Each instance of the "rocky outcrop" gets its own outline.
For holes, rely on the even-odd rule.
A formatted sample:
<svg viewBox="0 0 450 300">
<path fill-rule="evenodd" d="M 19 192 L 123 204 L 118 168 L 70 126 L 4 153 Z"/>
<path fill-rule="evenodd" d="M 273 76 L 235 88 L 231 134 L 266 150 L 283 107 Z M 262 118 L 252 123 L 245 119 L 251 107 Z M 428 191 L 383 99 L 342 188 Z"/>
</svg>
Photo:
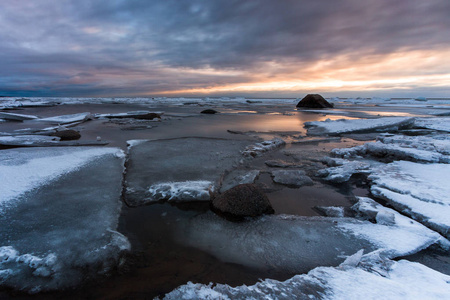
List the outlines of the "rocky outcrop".
<svg viewBox="0 0 450 300">
<path fill-rule="evenodd" d="M 219 112 L 213 109 L 206 109 L 200 112 L 203 114 L 215 114 Z"/>
<path fill-rule="evenodd" d="M 334 108 L 332 107 L 334 106 L 324 99 L 321 95 L 317 94 L 309 94 L 303 98 L 296 106 L 296 107 L 305 108 Z"/>
<path fill-rule="evenodd" d="M 274 211 L 267 197 L 263 191 L 254 184 L 242 184 L 234 187 L 219 195 L 212 202 L 213 211 L 219 212 L 227 216 L 237 218 L 250 217 L 254 217 L 269 213 L 273 213 Z"/>
</svg>

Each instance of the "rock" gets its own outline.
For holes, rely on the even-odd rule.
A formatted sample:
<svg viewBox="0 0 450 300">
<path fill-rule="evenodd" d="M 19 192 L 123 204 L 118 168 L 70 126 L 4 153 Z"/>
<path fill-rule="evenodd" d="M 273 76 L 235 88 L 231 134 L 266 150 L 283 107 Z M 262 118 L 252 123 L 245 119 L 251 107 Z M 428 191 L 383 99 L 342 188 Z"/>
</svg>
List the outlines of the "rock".
<svg viewBox="0 0 450 300">
<path fill-rule="evenodd" d="M 230 189 L 216 197 L 212 202 L 213 208 L 224 214 L 239 218 L 248 216 L 251 217 L 255 217 L 267 213 L 273 213 L 274 211 L 266 195 L 254 184 L 241 184 Z"/>
<path fill-rule="evenodd" d="M 313 185 L 313 182 L 310 177 L 307 176 L 304 171 L 300 170 L 277 170 L 271 172 L 273 179 L 274 182 L 279 183 L 285 185 L 299 187 L 307 185 Z"/>
<path fill-rule="evenodd" d="M 206 109 L 200 112 L 203 114 L 215 114 L 219 112 L 213 109 Z"/>
<path fill-rule="evenodd" d="M 81 137 L 80 133 L 74 130 L 68 129 L 67 130 L 57 131 L 51 134 L 51 136 L 61 137 L 59 138 L 62 140 L 77 140 Z"/>
<path fill-rule="evenodd" d="M 133 117 L 134 119 L 151 120 L 158 118 L 159 120 L 161 117 L 161 115 L 159 114 L 150 112 L 150 113 L 139 115 L 137 115 Z"/>
<path fill-rule="evenodd" d="M 334 106 L 324 99 L 321 95 L 317 94 L 309 94 L 303 98 L 296 106 L 297 107 L 312 108 L 334 108 L 332 107 Z"/>
</svg>

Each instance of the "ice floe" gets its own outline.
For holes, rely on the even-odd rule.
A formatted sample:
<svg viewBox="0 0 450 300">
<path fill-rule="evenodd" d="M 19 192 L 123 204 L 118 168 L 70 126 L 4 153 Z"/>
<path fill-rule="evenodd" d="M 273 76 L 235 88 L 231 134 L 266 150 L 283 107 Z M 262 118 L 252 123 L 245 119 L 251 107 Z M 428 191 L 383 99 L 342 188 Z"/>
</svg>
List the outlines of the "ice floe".
<svg viewBox="0 0 450 300">
<path fill-rule="evenodd" d="M 271 140 L 268 140 L 246 147 L 242 154 L 247 157 L 255 157 L 259 156 L 268 151 L 270 151 L 280 147 L 286 144 L 282 139 L 278 138 L 275 138 Z"/>
<path fill-rule="evenodd" d="M 211 254 L 223 261 L 265 270 L 270 269 L 295 273 L 307 271 L 318 266 L 329 265 L 337 265 L 343 261 L 343 256 L 352 254 L 362 248 L 367 251 L 382 250 L 384 254 L 391 258 L 405 255 L 417 252 L 442 239 L 441 235 L 412 220 L 405 217 L 392 210 L 386 209 L 386 213 L 394 215 L 395 224 L 389 224 L 382 219 L 380 213 L 380 223 L 373 223 L 364 219 L 321 217 L 307 217 L 280 215 L 272 215 L 237 223 L 230 222 L 222 219 L 212 213 L 201 214 L 188 220 L 181 220 L 177 223 L 176 240 L 185 245 L 198 248 Z"/>
<path fill-rule="evenodd" d="M 273 170 L 275 171 L 271 171 L 271 173 L 273 177 L 273 181 L 284 185 L 299 187 L 304 186 L 312 185 L 314 184 L 311 178 L 306 175 L 305 171 L 301 170 Z"/>
<path fill-rule="evenodd" d="M 353 174 L 358 173 L 362 173 L 369 174 L 371 169 L 370 170 L 371 163 L 362 161 L 351 161 L 344 159 L 331 158 L 327 157 L 328 158 L 324 158 L 324 162 L 331 166 L 331 167 L 325 169 L 319 170 L 318 175 L 322 177 L 326 180 L 331 182 L 340 183 L 348 181 Z"/>
<path fill-rule="evenodd" d="M 424 128 L 436 130 L 441 131 L 450 132 L 450 118 L 448 117 L 436 117 L 434 118 L 419 118 L 415 120 L 415 126 L 420 128 Z"/>
<path fill-rule="evenodd" d="M 346 133 L 369 132 L 378 131 L 397 130 L 400 128 L 411 126 L 414 122 L 414 118 L 406 117 L 382 117 L 384 118 L 370 119 L 351 119 L 353 120 L 342 119 L 333 121 L 331 120 L 322 121 L 306 122 L 304 124 L 308 129 L 308 134 L 313 135 L 320 135 L 324 134 L 333 135 L 338 135 Z"/>
<path fill-rule="evenodd" d="M 121 253 L 130 247 L 128 239 L 116 231 L 121 207 L 121 197 L 124 154 L 119 148 L 109 148 L 56 147 L 52 148 L 18 149 L 0 151 L 0 237 L 0 285 L 32 293 L 42 291 L 59 289 L 77 285 L 83 280 L 95 275 L 107 273 L 119 263 Z"/>
<path fill-rule="evenodd" d="M 90 119 L 94 117 L 88 112 L 83 112 L 85 113 L 70 114 L 51 117 L 38 119 L 35 121 L 45 122 L 53 124 L 67 124 L 77 122 L 85 121 Z"/>
<path fill-rule="evenodd" d="M 223 174 L 235 168 L 242 157 L 240 153 L 252 141 L 242 140 L 232 140 L 208 138 L 179 138 L 175 139 L 136 141 L 129 141 L 127 168 L 125 179 L 125 199 L 128 204 L 134 206 L 156 201 L 166 198 L 172 201 L 186 200 L 188 198 L 195 200 L 206 200 L 209 195 L 208 190 L 217 190 Z M 194 199 L 195 194 L 200 198 Z M 186 198 L 187 193 L 192 196 Z"/>
<path fill-rule="evenodd" d="M 362 251 L 358 251 L 338 267 L 319 267 L 314 269 L 307 274 L 297 275 L 285 281 L 279 281 L 271 279 L 267 279 L 250 286 L 245 285 L 234 287 L 224 284 L 208 285 L 190 282 L 177 288 L 171 292 L 165 295 L 164 299 L 197 299 L 201 300 L 208 299 L 332 299 L 357 299 L 444 299 L 450 296 L 450 276 L 438 272 L 418 263 L 410 262 L 406 260 L 394 261 L 387 259 L 376 252 L 362 255 Z"/>
<path fill-rule="evenodd" d="M 34 120 L 39 118 L 36 116 L 20 114 L 12 113 L 0 112 L 0 119 L 10 120 L 15 121 Z"/>
<path fill-rule="evenodd" d="M 405 161 L 397 161 L 386 165 L 375 168 L 369 177 L 372 181 L 371 191 L 373 195 L 388 201 L 392 206 L 433 229 L 450 239 L 450 197 L 450 188 L 446 174 L 450 174 L 450 164 L 423 164 Z"/>
<path fill-rule="evenodd" d="M 259 170 L 242 170 L 236 169 L 225 175 L 222 181 L 220 192 L 222 193 L 240 184 L 245 184 L 254 183 L 255 179 L 259 176 L 260 172 Z"/>
</svg>

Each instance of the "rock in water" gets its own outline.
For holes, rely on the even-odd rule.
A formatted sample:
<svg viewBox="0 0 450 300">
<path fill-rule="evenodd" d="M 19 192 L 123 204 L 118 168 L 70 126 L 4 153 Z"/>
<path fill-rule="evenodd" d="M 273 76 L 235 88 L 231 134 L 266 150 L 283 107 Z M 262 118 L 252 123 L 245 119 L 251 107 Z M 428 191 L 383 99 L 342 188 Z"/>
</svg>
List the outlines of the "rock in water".
<svg viewBox="0 0 450 300">
<path fill-rule="evenodd" d="M 303 98 L 296 106 L 297 107 L 312 108 L 334 108 L 332 107 L 334 106 L 324 99 L 321 95 L 317 94 L 309 94 Z"/>
<path fill-rule="evenodd" d="M 215 114 L 219 112 L 213 109 L 207 109 L 200 112 L 203 114 Z"/>
<path fill-rule="evenodd" d="M 240 184 L 228 190 L 214 199 L 212 203 L 213 208 L 227 215 L 230 215 L 238 218 L 247 216 L 254 217 L 267 213 L 273 213 L 274 211 L 266 195 L 254 184 Z"/>
<path fill-rule="evenodd" d="M 57 131 L 51 134 L 51 136 L 56 136 L 61 138 L 61 140 L 77 140 L 81 137 L 80 133 L 74 130 L 68 129 L 67 130 Z"/>
</svg>

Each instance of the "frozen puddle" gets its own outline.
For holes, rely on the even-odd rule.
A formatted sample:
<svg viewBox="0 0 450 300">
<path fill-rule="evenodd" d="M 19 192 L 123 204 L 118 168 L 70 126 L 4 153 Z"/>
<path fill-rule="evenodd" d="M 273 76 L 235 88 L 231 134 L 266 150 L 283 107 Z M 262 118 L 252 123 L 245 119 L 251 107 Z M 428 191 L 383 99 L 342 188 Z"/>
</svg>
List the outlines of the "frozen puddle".
<svg viewBox="0 0 450 300">
<path fill-rule="evenodd" d="M 361 217 L 357 219 L 351 218 L 305 217 L 282 215 L 272 215 L 237 223 L 227 221 L 210 212 L 198 215 L 189 219 L 179 220 L 177 224 L 176 238 L 180 243 L 206 251 L 225 262 L 238 264 L 262 270 L 275 270 L 292 273 L 299 273 L 308 271 L 317 266 L 336 266 L 347 257 L 362 248 L 367 252 L 381 250 L 387 257 L 392 258 L 417 252 L 429 246 L 442 238 L 439 234 L 414 221 L 388 208 L 384 208 L 368 198 L 360 198 L 360 204 L 353 207 Z M 379 216 L 374 218 L 374 223 L 365 220 L 370 220 L 373 216 Z"/>
<path fill-rule="evenodd" d="M 210 199 L 209 193 L 217 190 L 222 175 L 236 166 L 242 157 L 241 152 L 252 141 L 242 140 L 232 140 L 208 138 L 176 138 L 178 139 L 129 141 L 129 154 L 125 179 L 126 190 L 125 197 L 127 204 L 134 206 L 162 200 L 167 200 L 176 202 L 185 201 L 206 201 Z"/>
<path fill-rule="evenodd" d="M 54 147 L 54 148 L 18 149 L 0 151 L 0 247 L 0 284 L 8 287 L 33 293 L 45 290 L 53 290 L 77 285 L 84 279 L 100 274 L 105 274 L 118 263 L 121 252 L 129 248 L 128 239 L 116 231 L 121 207 L 120 197 L 124 157 L 122 150 L 111 148 Z"/>
</svg>

